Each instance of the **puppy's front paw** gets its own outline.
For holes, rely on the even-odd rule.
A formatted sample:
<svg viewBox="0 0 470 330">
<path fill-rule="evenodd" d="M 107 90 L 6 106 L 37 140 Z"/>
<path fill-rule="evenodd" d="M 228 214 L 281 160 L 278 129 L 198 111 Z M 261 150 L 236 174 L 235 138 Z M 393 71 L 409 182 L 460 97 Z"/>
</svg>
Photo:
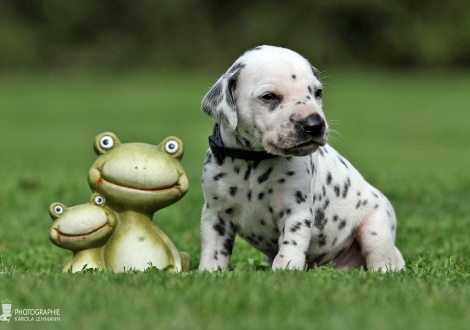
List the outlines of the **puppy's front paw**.
<svg viewBox="0 0 470 330">
<path fill-rule="evenodd" d="M 293 269 L 301 270 L 304 268 L 305 262 L 305 258 L 297 258 L 291 256 L 287 257 L 286 255 L 279 253 L 275 258 L 272 265 L 272 269 L 275 270 L 279 270 L 277 269 L 284 270 L 286 269 L 291 270 L 295 270 Z"/>
</svg>

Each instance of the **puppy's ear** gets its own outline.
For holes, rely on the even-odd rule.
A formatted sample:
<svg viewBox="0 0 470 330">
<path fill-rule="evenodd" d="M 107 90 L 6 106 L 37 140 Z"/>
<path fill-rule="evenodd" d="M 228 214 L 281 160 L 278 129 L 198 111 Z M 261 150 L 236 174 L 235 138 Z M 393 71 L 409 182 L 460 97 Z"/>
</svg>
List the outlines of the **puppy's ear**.
<svg viewBox="0 0 470 330">
<path fill-rule="evenodd" d="M 311 67 L 313 74 L 318 80 L 319 82 L 320 80 L 320 71 L 318 69 L 311 65 Z"/>
<path fill-rule="evenodd" d="M 236 63 L 215 83 L 203 99 L 202 104 L 202 110 L 211 117 L 218 123 L 235 130 L 238 122 L 236 103 L 234 96 L 234 91 L 236 87 L 237 80 L 244 65 L 241 63 Z"/>
</svg>

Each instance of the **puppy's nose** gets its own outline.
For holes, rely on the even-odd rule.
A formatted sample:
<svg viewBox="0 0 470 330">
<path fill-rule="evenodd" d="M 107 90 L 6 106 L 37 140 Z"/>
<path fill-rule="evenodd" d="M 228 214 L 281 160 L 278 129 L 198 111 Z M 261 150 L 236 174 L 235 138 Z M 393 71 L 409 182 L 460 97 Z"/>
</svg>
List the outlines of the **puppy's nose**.
<svg viewBox="0 0 470 330">
<path fill-rule="evenodd" d="M 324 133 L 325 125 L 324 121 L 319 114 L 315 113 L 308 116 L 300 123 L 302 128 L 309 136 L 314 137 L 318 136 Z"/>
</svg>

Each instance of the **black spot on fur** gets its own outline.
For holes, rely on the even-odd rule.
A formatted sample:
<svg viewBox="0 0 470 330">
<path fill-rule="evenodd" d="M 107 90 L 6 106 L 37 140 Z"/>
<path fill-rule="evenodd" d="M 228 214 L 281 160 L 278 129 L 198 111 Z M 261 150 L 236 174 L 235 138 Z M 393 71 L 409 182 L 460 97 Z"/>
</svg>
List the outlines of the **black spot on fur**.
<svg viewBox="0 0 470 330">
<path fill-rule="evenodd" d="M 333 187 L 336 197 L 339 197 L 340 195 L 340 189 L 339 185 L 335 185 L 334 188 Z"/>
<path fill-rule="evenodd" d="M 253 169 L 257 169 L 258 166 L 261 162 L 261 160 L 255 160 L 257 161 L 253 161 Z"/>
<path fill-rule="evenodd" d="M 233 208 L 227 208 L 225 211 L 226 214 L 232 214 L 233 212 Z"/>
<path fill-rule="evenodd" d="M 264 226 L 265 224 L 266 226 L 266 223 L 264 219 L 260 219 L 260 224 Z"/>
<path fill-rule="evenodd" d="M 244 178 L 245 181 L 249 179 L 251 172 L 252 168 L 251 165 L 248 165 L 247 169 L 245 173 Z"/>
<path fill-rule="evenodd" d="M 318 150 L 318 151 L 323 158 L 324 156 L 323 148 L 319 147 Z"/>
<path fill-rule="evenodd" d="M 233 247 L 234 243 L 234 238 L 232 235 L 224 240 L 223 246 L 224 250 L 220 252 L 222 253 L 220 254 L 227 256 L 232 254 Z"/>
<path fill-rule="evenodd" d="M 257 180 L 260 184 L 268 180 L 271 173 L 273 169 L 270 166 L 266 172 L 259 176 Z"/>
<path fill-rule="evenodd" d="M 285 173 L 286 175 L 291 176 L 295 175 L 295 172 L 293 171 L 289 171 Z"/>
<path fill-rule="evenodd" d="M 311 226 L 311 220 L 305 219 L 304 218 L 304 223 L 309 229 Z"/>
<path fill-rule="evenodd" d="M 348 177 L 346 182 L 344 184 L 342 196 L 344 198 L 346 198 L 348 193 L 349 187 L 351 186 L 351 182 L 349 177 Z"/>
<path fill-rule="evenodd" d="M 339 155 L 338 157 L 339 159 L 342 164 L 347 168 L 348 168 L 348 167 L 346 163 L 343 158 L 342 159 Z"/>
<path fill-rule="evenodd" d="M 240 170 L 240 167 L 239 166 L 235 166 L 234 168 L 234 172 L 237 174 L 239 174 Z"/>
<path fill-rule="evenodd" d="M 218 216 L 218 218 L 219 222 L 214 225 L 213 228 L 214 230 L 218 232 L 220 236 L 224 236 L 226 232 L 225 221 L 222 217 Z"/>
<path fill-rule="evenodd" d="M 332 176 L 330 172 L 327 173 L 326 184 L 329 185 L 330 185 L 332 181 Z"/>
<path fill-rule="evenodd" d="M 301 191 L 296 191 L 295 194 L 295 199 L 298 205 L 299 204 L 306 202 L 306 197 L 308 196 L 304 195 Z"/>
<path fill-rule="evenodd" d="M 238 190 L 237 186 L 233 186 L 229 188 L 229 192 L 231 196 L 235 196 L 237 192 L 237 188 Z"/>
<path fill-rule="evenodd" d="M 314 226 L 317 228 L 321 231 L 323 230 L 328 220 L 325 215 L 325 213 L 323 209 L 319 208 L 315 210 Z"/>
<path fill-rule="evenodd" d="M 218 174 L 213 177 L 214 181 L 218 181 L 219 180 L 227 175 L 227 173 L 220 173 Z"/>
<path fill-rule="evenodd" d="M 284 179 L 280 179 L 277 181 L 281 184 L 285 183 L 286 180 Z"/>
<path fill-rule="evenodd" d="M 360 199 L 356 205 L 356 209 L 358 209 L 360 207 L 361 203 Z"/>
<path fill-rule="evenodd" d="M 338 229 L 343 229 L 346 225 L 347 221 L 346 223 L 346 220 L 341 220 L 341 221 L 338 226 Z"/>
<path fill-rule="evenodd" d="M 290 229 L 291 232 L 295 232 L 300 229 L 300 228 L 302 225 L 302 223 L 300 222 L 296 222 Z"/>
<path fill-rule="evenodd" d="M 323 209 L 326 210 L 326 209 L 329 205 L 330 203 L 329 199 L 326 199 L 324 205 L 323 204 Z"/>
<path fill-rule="evenodd" d="M 247 197 L 248 201 L 251 201 L 252 195 L 252 193 L 250 189 L 247 194 Z"/>
<path fill-rule="evenodd" d="M 292 78 L 295 80 L 296 79 L 296 75 L 294 74 L 292 74 Z"/>
<path fill-rule="evenodd" d="M 258 199 L 261 200 L 263 199 L 265 194 L 263 193 L 265 192 L 260 192 L 258 195 Z"/>
</svg>

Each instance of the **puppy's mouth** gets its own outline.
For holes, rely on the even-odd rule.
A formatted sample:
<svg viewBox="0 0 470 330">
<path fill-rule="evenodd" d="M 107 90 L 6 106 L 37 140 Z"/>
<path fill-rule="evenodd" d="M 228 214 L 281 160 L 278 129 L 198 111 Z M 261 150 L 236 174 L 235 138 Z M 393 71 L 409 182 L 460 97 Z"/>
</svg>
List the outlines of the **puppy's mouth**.
<svg viewBox="0 0 470 330">
<path fill-rule="evenodd" d="M 324 145 L 325 144 L 320 144 L 311 140 L 296 145 L 291 147 L 285 148 L 279 148 L 283 154 L 291 156 L 305 156 L 310 154 L 316 151 L 320 145 Z"/>
</svg>

